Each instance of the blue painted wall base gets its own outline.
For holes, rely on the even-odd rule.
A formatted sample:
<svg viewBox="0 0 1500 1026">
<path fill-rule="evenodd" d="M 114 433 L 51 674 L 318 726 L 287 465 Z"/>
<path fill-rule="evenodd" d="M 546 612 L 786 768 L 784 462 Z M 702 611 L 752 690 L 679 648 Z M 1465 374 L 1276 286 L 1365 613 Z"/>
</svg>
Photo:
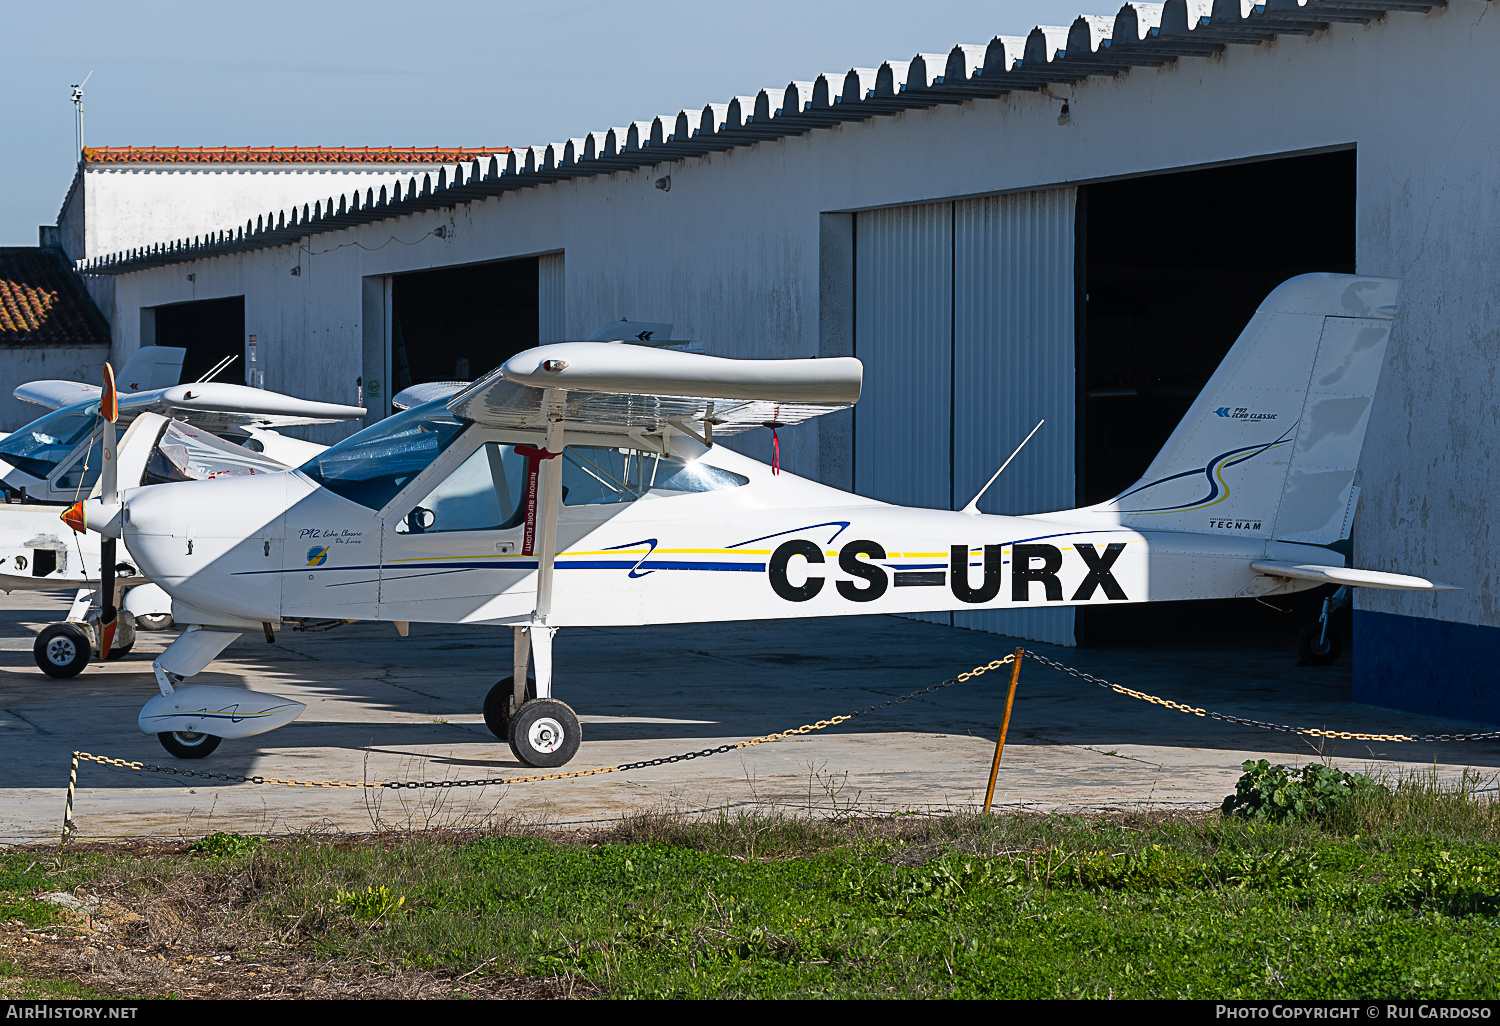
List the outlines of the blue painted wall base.
<svg viewBox="0 0 1500 1026">
<path fill-rule="evenodd" d="M 1500 722 L 1500 628 L 1375 612 L 1355 610 L 1353 614 L 1354 679 L 1353 698 L 1356 702 L 1409 711 L 1488 723 Z"/>
</svg>

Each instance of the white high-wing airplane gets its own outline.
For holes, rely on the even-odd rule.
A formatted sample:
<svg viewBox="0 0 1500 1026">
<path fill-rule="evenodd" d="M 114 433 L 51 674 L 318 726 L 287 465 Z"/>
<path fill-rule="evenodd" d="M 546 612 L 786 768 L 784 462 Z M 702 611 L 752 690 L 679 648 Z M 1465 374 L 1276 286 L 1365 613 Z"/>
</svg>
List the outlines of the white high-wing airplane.
<svg viewBox="0 0 1500 1026">
<path fill-rule="evenodd" d="M 39 667 L 54 677 L 70 677 L 81 671 L 101 645 L 88 610 L 100 603 L 101 547 L 98 535 L 71 536 L 58 525 L 56 503 L 69 503 L 99 492 L 105 442 L 98 424 L 101 388 L 77 382 L 52 380 L 27 383 L 16 389 L 17 396 L 53 410 L 0 439 L 0 479 L 8 499 L 22 498 L 21 504 L 0 504 L 0 591 L 79 588 L 67 621 L 46 627 L 36 638 L 34 653 Z M 132 486 L 242 474 L 284 472 L 327 448 L 283 435 L 273 428 L 357 419 L 367 412 L 361 408 L 311 401 L 244 386 L 213 382 L 176 385 L 183 349 L 144 347 L 126 363 L 118 379 L 126 385 L 149 386 L 118 394 L 119 420 L 130 425 L 120 443 L 120 480 Z M 127 552 L 115 578 L 125 612 L 112 651 L 122 655 L 133 643 L 134 628 L 163 629 L 171 625 L 170 598 L 141 574 Z"/>
<path fill-rule="evenodd" d="M 308 619 L 415 621 L 504 625 L 515 629 L 513 676 L 496 684 L 485 701 L 485 722 L 529 766 L 561 766 L 576 754 L 581 732 L 573 710 L 553 696 L 553 638 L 559 628 L 1261 596 L 1329 584 L 1422 590 L 1446 587 L 1417 577 L 1348 568 L 1330 545 L 1348 536 L 1358 459 L 1396 305 L 1397 281 L 1317 273 L 1289 280 L 1268 297 L 1139 483 L 1107 503 L 1032 516 L 987 516 L 972 502 L 959 511 L 907 508 L 864 498 L 775 470 L 713 443 L 715 436 L 793 423 L 855 403 L 863 371 L 856 359 L 738 361 L 610 343 L 562 343 L 523 352 L 456 395 L 408 410 L 348 438 L 293 472 L 109 493 L 69 511 L 71 523 L 125 539 L 144 571 L 172 595 L 175 619 L 192 625 L 154 663 L 161 695 L 145 704 L 138 723 L 175 755 L 201 758 L 225 738 L 249 737 L 292 721 L 304 706 L 288 699 L 223 687 L 182 685 L 243 632 Z"/>
</svg>

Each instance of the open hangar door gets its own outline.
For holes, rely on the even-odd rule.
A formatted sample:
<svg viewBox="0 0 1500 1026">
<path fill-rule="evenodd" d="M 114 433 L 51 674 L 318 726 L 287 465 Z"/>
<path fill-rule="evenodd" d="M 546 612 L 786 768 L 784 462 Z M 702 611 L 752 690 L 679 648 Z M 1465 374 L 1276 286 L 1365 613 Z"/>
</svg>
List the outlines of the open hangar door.
<svg viewBox="0 0 1500 1026">
<path fill-rule="evenodd" d="M 392 395 L 413 384 L 437 381 L 472 381 L 515 354 L 538 344 L 544 319 L 543 295 L 556 287 L 561 256 L 516 259 L 396 275 L 390 279 L 389 372 Z"/>
<path fill-rule="evenodd" d="M 1074 381 L 1076 193 L 1072 188 L 1047 190 L 859 212 L 854 225 L 854 355 L 865 361 L 865 390 L 854 412 L 854 489 L 864 495 L 899 504 L 944 509 L 962 509 L 1040 418 L 1048 424 L 982 499 L 980 508 L 987 513 L 1029 513 L 1073 507 L 1075 494 Z M 1074 609 L 1064 607 L 1017 611 L 941 612 L 920 619 L 1066 645 L 1074 644 Z"/>
<path fill-rule="evenodd" d="M 1080 505 L 1107 500 L 1137 482 L 1265 297 L 1284 280 L 1309 271 L 1355 273 L 1356 160 L 1353 149 L 1316 155 L 1271 159 L 1225 167 L 1169 173 L 1080 187 L 1077 218 L 1083 306 L 1077 338 L 1079 475 Z M 1298 630 L 1317 614 L 1325 589 L 1269 600 L 1287 613 L 1250 599 L 1090 608 L 1078 611 L 1078 641 L 1091 647 L 1168 644 L 1189 647 L 1281 638 L 1290 650 Z"/>
<path fill-rule="evenodd" d="M 141 346 L 157 345 L 186 349 L 180 382 L 196 382 L 228 356 L 243 358 L 246 344 L 244 296 L 186 302 L 142 309 Z M 243 368 L 230 366 L 218 375 L 218 380 L 238 383 L 243 380 Z"/>
</svg>

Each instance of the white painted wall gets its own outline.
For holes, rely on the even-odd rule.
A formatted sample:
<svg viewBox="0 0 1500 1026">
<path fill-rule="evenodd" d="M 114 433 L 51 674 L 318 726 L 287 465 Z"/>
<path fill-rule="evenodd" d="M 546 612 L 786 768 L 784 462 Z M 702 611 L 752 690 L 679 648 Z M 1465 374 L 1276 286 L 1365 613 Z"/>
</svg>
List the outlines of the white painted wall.
<svg viewBox="0 0 1500 1026">
<path fill-rule="evenodd" d="M 1032 93 L 915 111 L 631 172 L 550 184 L 459 207 L 349 229 L 307 239 L 300 278 L 288 276 L 299 255 L 290 247 L 166 266 L 120 277 L 114 323 L 117 361 L 138 346 L 139 307 L 244 293 L 248 332 L 257 333 L 268 358 L 267 385 L 299 395 L 352 403 L 361 361 L 362 277 L 564 250 L 567 332 L 575 337 L 620 316 L 674 322 L 678 336 L 705 340 L 710 351 L 731 356 L 807 356 L 820 351 L 820 327 L 840 320 L 818 304 L 839 290 L 820 291 L 822 213 L 1044 187 L 1328 148 L 1358 147 L 1357 260 L 1361 273 L 1404 277 L 1407 287 L 1365 447 L 1355 541 L 1360 565 L 1438 576 L 1467 590 L 1433 595 L 1360 594 L 1360 607 L 1500 627 L 1494 592 L 1500 565 L 1491 541 L 1500 464 L 1493 442 L 1500 412 L 1500 103 L 1500 19 L 1484 0 L 1452 0 L 1447 8 L 1230 49 L 1224 54 L 1052 89 L 1071 96 L 1071 123 L 1057 126 L 1057 101 Z M 786 469 L 818 476 L 820 427 L 816 423 L 782 433 Z M 1202 212 L 1203 230 L 1242 214 L 1234 196 Z M 768 440 L 755 433 L 741 447 L 767 456 Z M 673 176 L 670 193 L 652 186 L 667 171 Z"/>
<path fill-rule="evenodd" d="M 59 379 L 88 382 L 99 381 L 102 365 L 109 357 L 109 348 L 105 346 L 0 346 L 0 431 L 11 432 L 48 412 L 42 407 L 16 399 L 12 393 L 21 384 L 41 379 Z"/>
<path fill-rule="evenodd" d="M 456 165 L 426 164 L 399 165 L 185 164 L 94 164 L 84 166 L 82 189 L 75 185 L 60 217 L 66 253 L 75 261 L 245 225 L 261 216 L 321 200 L 326 208 L 329 197 L 360 190 L 391 188 L 399 179 L 405 187 L 414 175 L 419 183 L 429 173 L 435 183 L 441 167 L 451 176 Z"/>
</svg>

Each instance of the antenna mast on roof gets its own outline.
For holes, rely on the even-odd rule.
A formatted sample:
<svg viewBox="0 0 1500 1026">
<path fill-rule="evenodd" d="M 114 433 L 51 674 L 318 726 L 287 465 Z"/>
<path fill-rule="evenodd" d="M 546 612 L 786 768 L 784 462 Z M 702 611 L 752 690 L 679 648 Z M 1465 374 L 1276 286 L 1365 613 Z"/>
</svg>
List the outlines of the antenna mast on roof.
<svg viewBox="0 0 1500 1026">
<path fill-rule="evenodd" d="M 92 69 L 82 82 L 72 85 L 71 100 L 75 107 L 76 156 L 80 162 L 83 156 L 84 139 L 83 120 L 83 89 L 92 74 Z"/>
</svg>

